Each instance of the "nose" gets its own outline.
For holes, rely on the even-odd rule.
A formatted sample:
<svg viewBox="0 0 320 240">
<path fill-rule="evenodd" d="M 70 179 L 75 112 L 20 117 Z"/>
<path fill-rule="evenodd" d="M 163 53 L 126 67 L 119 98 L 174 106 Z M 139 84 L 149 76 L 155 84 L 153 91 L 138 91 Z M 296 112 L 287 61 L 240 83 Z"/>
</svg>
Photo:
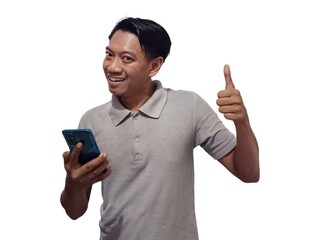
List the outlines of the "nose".
<svg viewBox="0 0 320 240">
<path fill-rule="evenodd" d="M 121 72 L 122 70 L 121 60 L 119 58 L 115 57 L 109 60 L 105 60 L 105 70 L 107 70 L 109 72 Z"/>
</svg>

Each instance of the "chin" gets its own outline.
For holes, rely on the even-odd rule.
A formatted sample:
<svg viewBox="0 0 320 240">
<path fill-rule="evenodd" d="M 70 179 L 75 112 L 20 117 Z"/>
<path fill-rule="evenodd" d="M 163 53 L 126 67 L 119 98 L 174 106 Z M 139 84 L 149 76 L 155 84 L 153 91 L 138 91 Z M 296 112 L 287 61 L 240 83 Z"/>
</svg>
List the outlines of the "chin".
<svg viewBox="0 0 320 240">
<path fill-rule="evenodd" d="M 109 92 L 114 95 L 118 96 L 122 96 L 124 95 L 126 91 L 123 89 L 116 88 L 112 87 L 109 86 Z"/>
</svg>

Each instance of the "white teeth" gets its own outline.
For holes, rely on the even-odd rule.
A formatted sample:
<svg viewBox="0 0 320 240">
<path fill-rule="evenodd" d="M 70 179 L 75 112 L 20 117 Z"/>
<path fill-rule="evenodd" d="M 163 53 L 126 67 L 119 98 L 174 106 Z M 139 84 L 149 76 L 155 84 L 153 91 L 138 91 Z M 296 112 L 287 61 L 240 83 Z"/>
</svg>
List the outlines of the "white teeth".
<svg viewBox="0 0 320 240">
<path fill-rule="evenodd" d="M 122 82 L 125 80 L 122 78 L 110 78 L 112 77 L 108 78 L 111 80 L 109 81 L 116 82 Z"/>
</svg>

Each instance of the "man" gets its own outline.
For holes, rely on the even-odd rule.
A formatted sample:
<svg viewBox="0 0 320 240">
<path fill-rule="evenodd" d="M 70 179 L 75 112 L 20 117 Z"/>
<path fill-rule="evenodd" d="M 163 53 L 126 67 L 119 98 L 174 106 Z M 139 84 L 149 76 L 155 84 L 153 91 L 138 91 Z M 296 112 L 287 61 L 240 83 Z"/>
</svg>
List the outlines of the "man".
<svg viewBox="0 0 320 240">
<path fill-rule="evenodd" d="M 159 71 L 170 51 L 171 42 L 169 36 L 163 27 L 150 19 L 126 18 L 118 22 L 109 36 L 109 44 L 106 49 L 106 56 L 103 63 L 103 67 L 112 97 L 111 101 L 86 112 L 80 120 L 79 127 L 92 129 L 102 154 L 83 166 L 78 163 L 78 157 L 83 145 L 79 142 L 73 152 L 64 152 L 63 157 L 67 175 L 64 189 L 61 195 L 61 204 L 72 219 L 76 219 L 84 214 L 87 210 L 92 185 L 102 180 L 102 197 L 100 226 L 101 232 L 100 240 L 194 240 L 198 239 L 194 205 L 194 182 L 193 149 L 199 145 L 233 174 L 244 182 L 257 182 L 259 178 L 259 155 L 258 144 L 250 125 L 247 113 L 239 91 L 235 89 L 228 64 L 224 68 L 226 88 L 218 93 L 217 106 L 227 119 L 234 121 L 237 138 L 222 124 L 217 115 L 203 99 L 194 92 L 179 91 L 163 88 L 161 82 L 152 79 Z"/>
</svg>

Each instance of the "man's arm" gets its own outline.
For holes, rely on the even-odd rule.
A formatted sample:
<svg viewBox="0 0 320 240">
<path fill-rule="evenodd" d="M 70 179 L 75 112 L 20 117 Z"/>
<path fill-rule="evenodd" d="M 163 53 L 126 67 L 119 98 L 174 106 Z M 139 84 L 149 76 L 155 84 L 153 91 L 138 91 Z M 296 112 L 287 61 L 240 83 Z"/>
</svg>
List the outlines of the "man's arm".
<svg viewBox="0 0 320 240">
<path fill-rule="evenodd" d="M 76 219 L 82 216 L 86 212 L 88 205 L 90 197 L 91 190 L 94 183 L 101 181 L 106 178 L 111 174 L 111 169 L 108 165 L 109 163 L 109 159 L 105 153 L 100 154 L 97 158 L 94 159 L 82 166 L 78 162 L 78 157 L 80 152 L 82 148 L 82 144 L 78 143 L 72 152 L 66 152 L 63 154 L 65 170 L 66 170 L 66 178 L 65 185 L 64 189 L 61 194 L 60 201 L 68 216 L 72 219 Z"/>
<path fill-rule="evenodd" d="M 224 114 L 225 118 L 233 121 L 235 125 L 236 131 L 237 141 L 235 149 L 219 160 L 221 164 L 225 166 L 228 170 L 244 182 L 258 182 L 260 177 L 259 158 L 259 149 L 257 141 L 253 131 L 250 125 L 249 118 L 240 93 L 235 87 L 232 80 L 229 66 L 227 64 L 224 68 L 224 74 L 226 82 L 226 88 L 218 93 L 218 98 L 217 103 L 219 107 L 219 111 Z"/>
<path fill-rule="evenodd" d="M 80 217 L 86 212 L 88 205 L 90 197 L 91 189 L 91 187 L 90 187 L 86 189 L 78 189 L 74 188 L 68 184 L 68 180 L 66 178 L 66 182 L 65 187 L 61 194 L 60 201 L 67 214 L 70 218 L 74 220 Z"/>
<path fill-rule="evenodd" d="M 240 124 L 236 126 L 237 142 L 236 146 L 233 151 L 232 151 L 227 155 L 220 159 L 219 158 L 219 162 L 223 165 L 232 173 L 240 179 L 245 182 L 258 182 L 260 177 L 259 158 L 259 149 L 257 141 L 253 132 L 250 126 L 249 122 L 247 123 Z"/>
</svg>

